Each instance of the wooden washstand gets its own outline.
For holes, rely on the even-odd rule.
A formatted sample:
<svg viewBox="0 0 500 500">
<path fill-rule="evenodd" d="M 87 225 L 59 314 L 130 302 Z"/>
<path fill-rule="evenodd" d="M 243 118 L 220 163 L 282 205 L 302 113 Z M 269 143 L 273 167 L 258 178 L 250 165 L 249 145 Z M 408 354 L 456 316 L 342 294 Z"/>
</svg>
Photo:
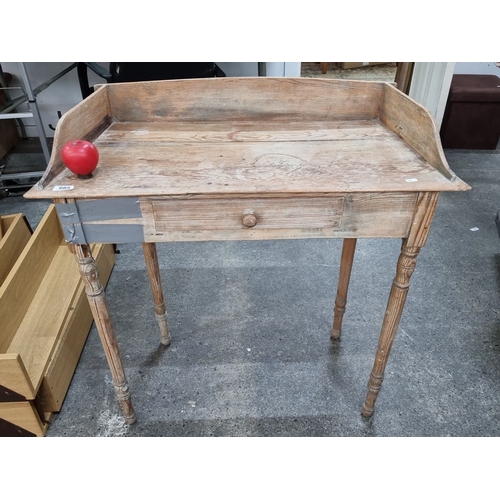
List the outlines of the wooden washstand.
<svg viewBox="0 0 500 500">
<path fill-rule="evenodd" d="M 107 304 L 90 249 L 90 243 L 142 243 L 163 344 L 171 343 L 155 247 L 156 242 L 218 240 L 253 240 L 303 238 L 344 238 L 344 242 L 331 337 L 339 339 L 357 238 L 402 238 L 402 248 L 388 302 L 362 413 L 366 418 L 372 415 L 420 249 L 425 245 L 440 192 L 469 190 L 469 186 L 454 175 L 445 160 L 437 128 L 428 111 L 388 83 L 297 78 L 216 78 L 210 79 L 115 84 L 105 85 L 65 114 L 58 123 L 51 160 L 41 181 L 24 196 L 33 199 L 53 198 L 67 240 L 75 254 L 126 421 L 131 424 L 136 419 Z M 59 153 L 63 144 L 74 139 L 92 140 L 100 152 L 100 162 L 91 180 L 81 180 L 64 167 Z"/>
</svg>

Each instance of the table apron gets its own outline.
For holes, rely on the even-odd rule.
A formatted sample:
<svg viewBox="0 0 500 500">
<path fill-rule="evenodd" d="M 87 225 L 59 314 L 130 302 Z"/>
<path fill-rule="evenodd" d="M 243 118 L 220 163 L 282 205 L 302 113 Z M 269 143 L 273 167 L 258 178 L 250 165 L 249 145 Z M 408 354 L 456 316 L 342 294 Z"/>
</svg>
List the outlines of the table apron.
<svg viewBox="0 0 500 500">
<path fill-rule="evenodd" d="M 417 192 L 387 192 L 383 193 L 349 193 L 306 195 L 258 195 L 209 197 L 205 196 L 175 197 L 160 196 L 139 198 L 79 199 L 56 205 L 66 240 L 75 244 L 106 243 L 230 240 L 250 240 L 312 238 L 403 238 L 408 236 L 414 215 L 418 196 Z"/>
</svg>

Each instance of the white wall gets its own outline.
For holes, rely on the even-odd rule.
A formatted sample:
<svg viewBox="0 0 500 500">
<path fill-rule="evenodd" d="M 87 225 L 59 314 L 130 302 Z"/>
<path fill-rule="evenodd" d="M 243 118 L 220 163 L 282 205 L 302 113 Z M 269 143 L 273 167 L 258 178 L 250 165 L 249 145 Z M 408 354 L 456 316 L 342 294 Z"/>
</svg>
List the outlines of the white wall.
<svg viewBox="0 0 500 500">
<path fill-rule="evenodd" d="M 82 98 L 75 68 L 37 96 L 37 102 L 47 136 L 52 138 L 55 132 L 49 128 L 49 124 L 55 127 L 58 120 L 58 110 L 63 114 L 77 104 Z M 27 62 L 26 69 L 33 89 L 68 67 L 72 63 L 50 62 L 37 62 L 33 63 Z M 258 76 L 258 62 L 219 62 L 218 64 L 227 76 L 247 77 Z M 267 64 L 267 76 L 300 76 L 300 63 L 271 62 Z M 23 87 L 18 62 L 1 62 L 3 71 L 13 75 L 13 80 L 10 85 L 16 87 Z M 30 137 L 38 137 L 34 120 L 26 117 L 23 121 L 26 128 L 26 134 Z M 105 81 L 92 72 L 88 71 L 90 86 Z M 19 91 L 10 91 L 9 95 L 12 99 L 23 94 Z M 27 105 L 17 107 L 18 112 L 28 111 Z M 109 63 L 99 63 L 107 68 Z"/>
<path fill-rule="evenodd" d="M 453 62 L 416 62 L 414 68 L 409 94 L 409 96 L 428 109 L 435 120 L 439 129 L 441 126 L 455 65 Z"/>
<path fill-rule="evenodd" d="M 455 67 L 454 74 L 491 74 L 496 75 L 500 77 L 500 68 L 496 66 L 494 62 L 456 62 Z"/>
</svg>

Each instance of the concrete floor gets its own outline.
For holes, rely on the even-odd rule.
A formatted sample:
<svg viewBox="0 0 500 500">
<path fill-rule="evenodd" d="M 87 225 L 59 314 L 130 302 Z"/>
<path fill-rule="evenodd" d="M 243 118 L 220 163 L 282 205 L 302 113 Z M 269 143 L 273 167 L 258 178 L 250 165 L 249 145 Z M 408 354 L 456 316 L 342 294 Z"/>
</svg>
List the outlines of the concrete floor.
<svg viewBox="0 0 500 500">
<path fill-rule="evenodd" d="M 342 339 L 333 343 L 329 337 L 342 240 L 180 243 L 157 245 L 173 343 L 168 349 L 160 346 L 141 245 L 120 245 L 107 293 L 138 419 L 135 425 L 125 426 L 114 392 L 111 377 L 95 327 L 91 331 L 61 412 L 54 416 L 46 436 L 500 436 L 500 317 L 499 293 L 500 241 L 494 219 L 500 204 L 498 189 L 500 178 L 500 148 L 493 152 L 456 150 L 445 151 L 451 168 L 474 189 L 464 193 L 442 194 L 429 239 L 419 258 L 373 419 L 366 421 L 360 414 L 400 245 L 398 240 L 359 240 L 354 265 Z M 20 195 L 0 200 L 1 215 L 23 212 L 35 227 L 50 203 L 24 200 Z"/>
</svg>

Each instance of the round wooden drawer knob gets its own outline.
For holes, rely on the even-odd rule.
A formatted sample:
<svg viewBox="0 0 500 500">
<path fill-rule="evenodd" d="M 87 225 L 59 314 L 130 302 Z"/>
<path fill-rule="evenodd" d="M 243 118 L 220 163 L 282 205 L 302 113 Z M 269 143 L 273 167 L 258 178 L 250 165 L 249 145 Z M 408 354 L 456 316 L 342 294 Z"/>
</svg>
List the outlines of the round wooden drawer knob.
<svg viewBox="0 0 500 500">
<path fill-rule="evenodd" d="M 257 217 L 256 212 L 252 209 L 247 209 L 243 211 L 242 222 L 244 226 L 249 228 L 255 226 L 257 222 Z"/>
</svg>

